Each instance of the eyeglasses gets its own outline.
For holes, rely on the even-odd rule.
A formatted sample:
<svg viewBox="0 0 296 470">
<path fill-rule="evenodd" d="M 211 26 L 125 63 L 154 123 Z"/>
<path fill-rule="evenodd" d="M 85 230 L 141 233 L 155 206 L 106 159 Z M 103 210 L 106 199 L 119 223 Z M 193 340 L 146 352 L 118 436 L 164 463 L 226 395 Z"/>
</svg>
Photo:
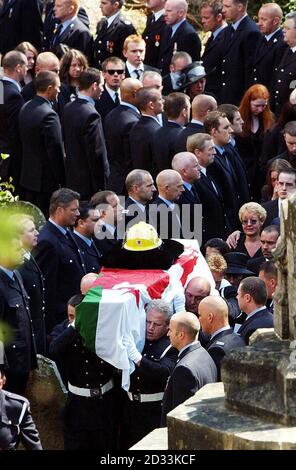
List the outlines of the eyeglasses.
<svg viewBox="0 0 296 470">
<path fill-rule="evenodd" d="M 248 219 L 246 220 L 242 220 L 241 223 L 243 225 L 248 225 L 248 224 L 252 225 L 256 225 L 258 222 L 258 220 L 256 219 Z"/>
<path fill-rule="evenodd" d="M 124 69 L 117 69 L 119 70 L 114 69 L 113 69 L 106 70 L 107 73 L 111 75 L 114 75 L 116 73 L 120 75 L 124 73 Z"/>
</svg>

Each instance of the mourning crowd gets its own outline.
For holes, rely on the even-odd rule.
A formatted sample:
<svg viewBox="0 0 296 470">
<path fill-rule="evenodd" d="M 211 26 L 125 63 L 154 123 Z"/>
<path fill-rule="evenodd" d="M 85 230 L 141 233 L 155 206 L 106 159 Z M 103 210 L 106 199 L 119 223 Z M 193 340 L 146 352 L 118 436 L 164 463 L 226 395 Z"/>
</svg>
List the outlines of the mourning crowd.
<svg viewBox="0 0 296 470">
<path fill-rule="evenodd" d="M 62 417 L 65 450 L 91 450 L 128 449 L 155 428 L 166 426 L 166 415 L 206 384 L 221 380 L 221 360 L 233 349 L 248 346 L 251 335 L 259 328 L 273 328 L 273 298 L 277 285 L 277 269 L 272 256 L 280 234 L 281 207 L 296 188 L 296 11 L 284 15 L 278 3 L 261 4 L 256 24 L 247 13 L 247 0 L 200 0 L 198 19 L 204 30 L 198 33 L 187 20 L 188 6 L 186 0 L 147 0 L 147 23 L 142 35 L 122 13 L 123 0 L 98 0 L 102 14 L 94 38 L 89 29 L 89 17 L 78 0 L 0 0 L 0 180 L 12 180 L 18 197 L 40 209 L 47 220 L 40 228 L 34 214 L 20 212 L 0 219 L 0 449 L 16 449 L 20 441 L 27 450 L 43 449 L 26 397 L 30 372 L 37 368 L 37 353 L 54 360 L 68 394 Z M 121 372 L 86 347 L 76 322 L 76 307 L 81 304 L 103 268 L 139 270 L 168 270 L 184 251 L 181 239 L 198 240 L 212 276 L 195 276 L 186 283 L 179 302 L 168 303 L 158 298 L 146 303 L 146 338 L 143 351 L 136 350 L 132 360 L 135 365 L 128 392 L 121 388 Z M 5 236 L 6 219 L 15 229 L 7 246 L 13 245 L 14 256 L 9 256 L 1 241 Z M 115 338 L 110 331 L 110 350 Z"/>
</svg>

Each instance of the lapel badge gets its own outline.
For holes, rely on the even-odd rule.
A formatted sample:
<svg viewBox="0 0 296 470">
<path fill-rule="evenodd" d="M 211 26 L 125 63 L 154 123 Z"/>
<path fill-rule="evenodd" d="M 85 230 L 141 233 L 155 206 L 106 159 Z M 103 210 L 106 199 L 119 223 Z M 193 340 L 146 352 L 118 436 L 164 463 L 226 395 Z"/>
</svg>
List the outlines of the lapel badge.
<svg viewBox="0 0 296 470">
<path fill-rule="evenodd" d="M 160 43 L 160 35 L 155 35 L 155 46 L 158 47 L 159 47 Z"/>
<path fill-rule="evenodd" d="M 108 45 L 109 47 L 108 49 L 111 54 L 112 54 L 114 49 L 113 50 L 114 46 L 114 42 L 112 41 L 108 41 Z"/>
<path fill-rule="evenodd" d="M 13 8 L 10 8 L 9 15 L 9 19 L 11 19 L 13 11 Z"/>
<path fill-rule="evenodd" d="M 274 38 L 273 43 L 276 43 L 278 41 L 277 38 Z"/>
</svg>

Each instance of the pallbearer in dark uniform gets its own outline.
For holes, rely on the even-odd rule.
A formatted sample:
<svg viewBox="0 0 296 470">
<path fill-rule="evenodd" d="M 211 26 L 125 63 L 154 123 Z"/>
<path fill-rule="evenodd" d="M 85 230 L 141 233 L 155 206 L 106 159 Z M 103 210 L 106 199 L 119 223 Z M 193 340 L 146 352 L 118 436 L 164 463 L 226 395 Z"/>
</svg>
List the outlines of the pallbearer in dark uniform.
<svg viewBox="0 0 296 470">
<path fill-rule="evenodd" d="M 156 189 L 151 174 L 145 170 L 132 170 L 127 176 L 125 183 L 126 189 L 128 193 L 128 196 L 125 200 L 125 209 L 128 211 L 125 217 L 125 222 L 129 227 L 138 222 L 143 221 L 149 223 L 149 204 L 152 200 Z"/>
<path fill-rule="evenodd" d="M 39 236 L 37 246 L 34 251 L 34 256 L 45 278 L 46 323 L 47 333 L 50 333 L 55 325 L 65 319 L 67 315 L 67 302 L 70 297 L 80 291 L 80 283 L 81 279 L 86 272 L 83 259 L 71 232 L 69 228 L 73 226 L 79 214 L 79 194 L 67 188 L 62 188 L 54 192 L 51 198 L 49 210 L 50 218 L 41 230 Z"/>
<path fill-rule="evenodd" d="M 45 296 L 44 277 L 39 267 L 31 253 L 32 249 L 37 245 L 38 236 L 33 217 L 28 215 L 19 215 L 19 222 L 21 230 L 21 239 L 23 247 L 25 251 L 24 258 L 24 262 L 18 269 L 22 277 L 24 285 L 29 297 L 29 302 L 31 315 L 35 337 L 37 354 L 46 355 L 46 341 L 45 318 Z"/>
<path fill-rule="evenodd" d="M 191 24 L 186 19 L 188 8 L 187 0 L 167 0 L 165 4 L 165 13 L 164 15 L 166 24 L 169 26 L 166 30 L 161 39 L 158 67 L 164 76 L 169 72 L 169 68 L 173 54 L 178 51 L 185 51 L 190 55 L 193 61 L 200 60 L 201 43 L 198 35 Z"/>
<path fill-rule="evenodd" d="M 291 91 L 295 88 L 296 84 L 296 12 L 291 12 L 286 15 L 284 26 L 284 41 L 289 46 L 285 51 L 280 62 L 274 71 L 271 96 L 272 96 L 271 104 L 277 116 L 279 115 L 282 107 L 286 101 L 288 101 Z"/>
<path fill-rule="evenodd" d="M 99 273 L 101 266 L 101 259 L 102 255 L 96 246 L 93 239 L 96 224 L 100 217 L 99 211 L 95 209 L 96 205 L 89 203 L 81 202 L 79 208 L 80 215 L 77 218 L 74 226 L 73 235 L 76 242 L 79 248 L 85 263 L 85 269 L 87 273 L 92 273 L 90 272 Z"/>
<path fill-rule="evenodd" d="M 282 59 L 282 56 L 286 47 L 283 37 L 283 32 L 280 26 L 283 14 L 279 5 L 275 3 L 271 3 L 267 4 L 263 4 L 258 13 L 258 26 L 262 35 L 261 39 L 258 43 L 255 53 L 254 58 L 251 77 L 251 84 L 259 83 L 265 85 L 269 90 L 272 82 L 272 72 Z"/>
<path fill-rule="evenodd" d="M 6 390 L 24 395 L 30 371 L 37 367 L 35 340 L 30 312 L 28 295 L 24 288 L 21 276 L 16 268 L 22 264 L 23 260 L 23 251 L 20 240 L 20 235 L 18 221 L 15 216 L 9 218 L 2 211 L 0 223 L 0 238 L 1 242 L 0 259 L 0 332 L 1 338 L 4 338 L 4 352 L 7 359 L 8 368 L 6 372 Z"/>
<path fill-rule="evenodd" d="M 119 57 L 123 59 L 122 51 L 124 42 L 127 36 L 137 33 L 132 23 L 121 14 L 121 9 L 124 3 L 124 0 L 101 0 L 100 5 L 101 11 L 104 16 L 97 25 L 97 36 L 96 36 L 93 48 L 93 65 L 99 68 L 105 59 L 111 56 Z"/>
<path fill-rule="evenodd" d="M 206 349 L 214 361 L 217 368 L 217 380 L 221 382 L 221 361 L 231 350 L 246 346 L 243 338 L 234 333 L 232 329 L 229 325 L 228 316 L 228 306 L 226 302 L 222 297 L 216 296 L 208 296 L 200 302 L 198 310 L 199 320 L 202 328 L 204 332 L 210 335 L 210 339 L 206 346 Z"/>
<path fill-rule="evenodd" d="M 4 361 L 3 350 L 4 350 L 3 345 L 0 341 L 0 450 L 16 450 L 20 442 L 26 450 L 42 450 L 38 432 L 33 421 L 28 400 L 22 396 L 3 390 L 6 380 L 5 375 L 6 365 Z"/>
<path fill-rule="evenodd" d="M 158 62 L 159 58 L 160 46 L 160 42 L 162 38 L 165 31 L 168 27 L 165 22 L 164 17 L 164 10 L 165 0 L 147 0 L 147 6 L 151 11 L 147 18 L 146 26 L 142 34 L 143 38 L 146 43 L 146 50 L 145 61 L 149 66 L 157 67 Z"/>
<path fill-rule="evenodd" d="M 96 354 L 83 346 L 82 338 L 75 326 L 77 319 L 55 339 L 50 343 L 50 356 L 62 363 L 68 382 L 68 396 L 63 414 L 64 430 L 64 444 L 65 450 L 108 450 L 114 448 L 114 420 L 113 416 L 114 402 L 114 382 L 113 378 L 114 370 L 112 366 L 99 358 Z"/>
<path fill-rule="evenodd" d="M 127 448 L 133 445 L 154 429 L 159 427 L 161 412 L 161 404 L 167 380 L 173 369 L 177 358 L 177 350 L 171 347 L 169 339 L 167 335 L 168 327 L 172 313 L 168 304 L 161 300 L 154 300 L 149 303 L 146 310 L 147 315 L 146 324 L 146 339 L 144 348 L 142 352 L 139 356 L 135 371 L 131 374 L 131 381 L 129 390 L 127 394 L 124 413 L 124 425 L 122 435 L 122 447 Z"/>
</svg>

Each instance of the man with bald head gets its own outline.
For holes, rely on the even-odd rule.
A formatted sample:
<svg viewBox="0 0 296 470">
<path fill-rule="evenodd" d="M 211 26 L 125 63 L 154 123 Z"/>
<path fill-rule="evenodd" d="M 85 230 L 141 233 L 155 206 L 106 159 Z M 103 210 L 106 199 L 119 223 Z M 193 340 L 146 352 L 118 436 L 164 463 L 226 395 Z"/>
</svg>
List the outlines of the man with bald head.
<svg viewBox="0 0 296 470">
<path fill-rule="evenodd" d="M 196 190 L 195 183 L 200 179 L 200 167 L 197 159 L 193 152 L 180 152 L 175 155 L 172 161 L 172 168 L 179 173 L 183 181 L 183 186 L 184 190 L 177 202 L 182 216 L 182 226 L 184 237 L 198 239 L 201 245 L 202 223 L 202 210 L 201 206 L 196 206 L 202 204 Z M 188 231 L 188 236 L 184 233 Z"/>
<path fill-rule="evenodd" d="M 108 158 L 110 166 L 110 174 L 108 182 L 108 189 L 109 189 L 120 195 L 125 193 L 125 180 L 128 173 L 132 170 L 131 155 L 129 139 L 130 132 L 133 127 L 140 119 L 140 113 L 136 105 L 136 95 L 138 90 L 142 88 L 142 84 L 139 80 L 131 78 L 126 78 L 121 82 L 120 89 L 121 103 L 106 116 L 104 123 L 104 129 L 107 148 Z"/>
<path fill-rule="evenodd" d="M 155 199 L 150 207 L 150 211 L 149 213 L 153 224 L 161 238 L 164 239 L 176 238 L 177 239 L 184 238 L 183 235 L 179 208 L 175 205 L 184 190 L 182 178 L 178 172 L 174 170 L 168 169 L 159 173 L 156 179 L 156 184 L 159 194 Z"/>
<path fill-rule="evenodd" d="M 177 51 L 183 51 L 188 53 L 191 57 L 193 61 L 200 60 L 201 42 L 194 28 L 186 19 L 188 8 L 187 0 L 166 0 L 165 7 L 164 18 L 167 25 L 169 26 L 163 35 L 160 42 L 160 46 L 159 61 L 157 67 L 161 69 L 163 75 L 168 74 L 172 56 Z"/>
<path fill-rule="evenodd" d="M 192 135 L 197 133 L 204 132 L 203 124 L 205 119 L 208 112 L 215 111 L 217 108 L 217 103 L 214 97 L 207 95 L 202 94 L 195 97 L 192 102 L 191 108 L 192 118 L 190 122 L 181 132 L 178 137 L 178 141 L 176 145 L 176 152 L 181 152 L 187 150 L 187 138 Z"/>
<path fill-rule="evenodd" d="M 210 339 L 206 347 L 206 349 L 214 361 L 217 368 L 218 381 L 221 381 L 221 361 L 228 352 L 239 347 L 246 346 L 243 338 L 234 333 L 228 322 L 228 307 L 224 299 L 218 296 L 208 296 L 201 301 L 198 308 L 198 315 L 201 326 L 204 332 L 210 335 Z"/>
<path fill-rule="evenodd" d="M 276 3 L 267 3 L 261 5 L 258 14 L 258 26 L 262 36 L 258 42 L 254 57 L 251 78 L 251 83 L 254 84 L 259 83 L 264 85 L 268 88 L 270 88 L 272 80 L 272 72 L 279 63 L 286 47 L 283 37 L 283 32 L 281 28 L 281 24 L 283 13 L 281 7 Z"/>
<path fill-rule="evenodd" d="M 186 311 L 174 314 L 170 320 L 168 334 L 172 346 L 179 351 L 177 363 L 168 381 L 163 400 L 161 426 L 166 426 L 166 415 L 173 409 L 193 395 L 206 384 L 215 382 L 217 379 L 217 370 L 214 362 L 206 350 L 203 348 L 198 340 L 198 335 L 200 328 L 199 319 L 192 313 Z"/>
</svg>

